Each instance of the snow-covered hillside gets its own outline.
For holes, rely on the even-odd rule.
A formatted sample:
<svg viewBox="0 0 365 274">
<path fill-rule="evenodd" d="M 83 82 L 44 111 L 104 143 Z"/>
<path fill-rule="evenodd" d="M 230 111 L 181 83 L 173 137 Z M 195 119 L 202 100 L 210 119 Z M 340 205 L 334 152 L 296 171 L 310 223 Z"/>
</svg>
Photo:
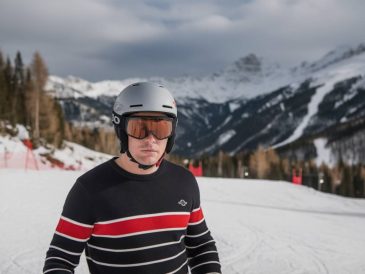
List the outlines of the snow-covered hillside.
<svg viewBox="0 0 365 274">
<path fill-rule="evenodd" d="M 48 169 L 58 169 L 87 170 L 103 162 L 111 157 L 112 155 L 96 152 L 80 145 L 66 141 L 64 141 L 62 148 L 58 149 L 49 145 L 45 146 L 41 146 L 34 150 L 30 151 L 23 141 L 29 138 L 29 134 L 23 126 L 17 125 L 18 134 L 15 136 L 6 135 L 4 136 L 0 136 L 0 168 L 29 169 L 39 169 L 43 170 Z"/>
<path fill-rule="evenodd" d="M 358 274 L 365 273 L 365 235 L 363 231 L 365 224 L 365 200 L 345 198 L 318 192 L 312 189 L 283 182 L 211 178 L 197 178 L 201 189 L 202 203 L 208 225 L 217 243 L 224 274 L 248 273 L 263 274 L 271 273 L 276 274 L 341 274 L 345 273 Z M 81 172 L 53 170 L 43 171 L 24 171 L 5 169 L 0 169 L 0 216 L 1 220 L 0 233 L 0 274 L 41 273 L 43 261 L 59 217 L 66 194 Z M 76 273 L 88 273 L 85 258 L 81 257 L 81 266 L 76 269 Z"/>
</svg>

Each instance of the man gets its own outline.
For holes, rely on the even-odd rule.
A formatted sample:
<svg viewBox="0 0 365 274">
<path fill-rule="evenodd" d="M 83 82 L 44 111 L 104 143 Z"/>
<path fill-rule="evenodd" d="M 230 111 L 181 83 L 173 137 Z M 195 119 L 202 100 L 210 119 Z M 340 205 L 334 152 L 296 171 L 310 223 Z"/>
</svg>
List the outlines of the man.
<svg viewBox="0 0 365 274">
<path fill-rule="evenodd" d="M 164 159 L 164 154 L 170 152 L 174 143 L 177 120 L 177 111 L 174 99 L 166 88 L 152 83 L 137 83 L 129 86 L 122 91 L 117 98 L 113 110 L 113 123 L 121 145 L 121 155 L 102 164 L 79 177 L 67 197 L 61 217 L 47 254 L 43 273 L 72 273 L 77 265 L 84 248 L 90 273 L 97 274 L 117 273 L 140 274 L 180 273 L 187 274 L 190 268 L 191 273 L 220 273 L 220 264 L 215 243 L 206 225 L 200 204 L 199 190 L 194 176 L 187 170 Z"/>
</svg>

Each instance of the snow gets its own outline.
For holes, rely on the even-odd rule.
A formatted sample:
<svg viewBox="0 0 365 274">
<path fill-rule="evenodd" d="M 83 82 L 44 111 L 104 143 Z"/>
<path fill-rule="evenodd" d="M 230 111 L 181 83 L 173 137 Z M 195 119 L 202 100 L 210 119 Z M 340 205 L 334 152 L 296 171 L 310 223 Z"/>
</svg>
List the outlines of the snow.
<svg viewBox="0 0 365 274">
<path fill-rule="evenodd" d="M 225 143 L 230 139 L 236 134 L 235 130 L 229 130 L 219 136 L 217 143 L 220 145 L 221 145 Z"/>
<path fill-rule="evenodd" d="M 361 79 L 356 83 L 355 84 L 352 88 L 351 91 L 358 89 L 365 89 L 365 77 L 364 77 Z"/>
<path fill-rule="evenodd" d="M 336 102 L 334 108 L 338 108 L 339 107 L 345 103 L 353 99 L 361 90 L 365 90 L 365 78 L 361 78 L 363 79 L 359 79 L 344 96 L 345 97 L 341 100 Z"/>
<path fill-rule="evenodd" d="M 289 274 L 322 273 L 340 274 L 345 273 L 358 274 L 365 273 L 365 235 L 363 231 L 365 224 L 365 200 L 348 198 L 322 193 L 306 187 L 294 185 L 284 182 L 260 180 L 209 178 L 199 177 L 202 205 L 208 225 L 217 243 L 223 270 L 225 274 L 246 273 L 264 274 L 271 273 Z M 75 180 L 83 172 L 54 170 L 40 171 L 22 171 L 11 169 L 0 169 L 0 217 L 2 221 L 0 228 L 0 273 L 5 274 L 32 273 L 41 273 L 45 256 L 59 218 L 66 195 Z M 81 257 L 81 262 L 75 273 L 88 273 L 85 258 Z"/>
<path fill-rule="evenodd" d="M 242 114 L 241 117 L 242 118 L 244 119 L 249 117 L 250 115 L 250 114 L 245 112 L 245 113 Z"/>
<path fill-rule="evenodd" d="M 16 126 L 18 131 L 18 136 L 21 140 L 28 139 L 29 139 L 29 134 L 25 127 L 23 125 L 19 125 L 19 124 Z"/>
<path fill-rule="evenodd" d="M 214 129 L 214 133 L 215 132 L 219 130 L 224 126 L 233 118 L 232 115 L 228 115 L 230 116 L 227 116 L 223 123 L 219 125 L 219 126 Z"/>
<path fill-rule="evenodd" d="M 285 109 L 285 105 L 282 101 L 280 104 L 281 111 L 282 110 L 284 113 Z"/>
<path fill-rule="evenodd" d="M 352 89 L 348 91 L 344 96 L 342 100 L 338 101 L 337 100 L 334 106 L 335 109 L 339 107 L 345 103 L 349 101 L 357 95 L 357 90 L 352 88 L 350 88 Z"/>
<path fill-rule="evenodd" d="M 317 156 L 316 161 L 316 165 L 319 166 L 323 163 L 324 164 L 330 167 L 333 167 L 334 165 L 333 156 L 330 148 L 326 147 L 327 141 L 327 139 L 323 138 L 318 138 L 313 141 L 313 142 L 316 148 Z"/>
<path fill-rule="evenodd" d="M 365 52 L 365 44 L 359 44 L 358 46 L 354 48 L 348 45 L 345 45 L 337 47 L 336 49 L 331 51 L 324 56 L 320 59 L 319 60 L 308 65 L 306 69 L 310 71 L 314 71 L 322 69 L 327 67 L 337 62 L 348 59 Z"/>
<path fill-rule="evenodd" d="M 86 96 L 96 98 L 102 95 L 107 96 L 115 96 L 119 94 L 124 88 L 133 83 L 138 82 L 145 81 L 148 79 L 140 78 L 130 78 L 120 81 L 102 81 L 94 83 L 85 80 L 74 76 L 69 76 L 64 79 L 57 76 L 51 75 L 48 80 L 46 87 L 46 90 L 52 91 L 56 91 L 55 96 L 59 98 L 75 97 L 76 98 Z"/>
<path fill-rule="evenodd" d="M 57 168 L 47 159 L 46 155 L 50 156 L 54 159 L 63 163 L 63 168 L 70 168 L 82 170 L 87 170 L 103 162 L 111 157 L 111 155 L 97 152 L 94 151 L 75 143 L 64 141 L 63 148 L 57 149 L 51 146 L 47 147 L 42 146 L 32 151 L 28 151 L 27 148 L 20 139 L 26 133 L 25 129 L 20 126 L 17 127 L 21 129 L 16 137 L 6 136 L 0 136 L 0 168 L 8 167 L 6 168 L 27 169 L 37 169 L 37 165 L 39 169 L 48 169 Z"/>
<path fill-rule="evenodd" d="M 89 169 L 111 157 L 110 155 L 103 153 L 93 151 L 87 148 L 72 142 L 65 141 L 65 147 L 62 149 L 54 151 L 54 157 L 58 159 L 63 162 L 68 163 L 68 165 L 82 165 L 85 169 Z"/>
<path fill-rule="evenodd" d="M 229 105 L 230 110 L 231 114 L 233 112 L 241 106 L 239 102 L 230 102 Z"/>
</svg>

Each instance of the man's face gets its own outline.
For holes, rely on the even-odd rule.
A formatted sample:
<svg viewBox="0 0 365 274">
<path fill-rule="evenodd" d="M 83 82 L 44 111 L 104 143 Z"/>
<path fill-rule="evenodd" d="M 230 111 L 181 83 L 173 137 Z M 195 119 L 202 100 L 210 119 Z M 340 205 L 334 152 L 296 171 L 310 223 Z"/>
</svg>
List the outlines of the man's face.
<svg viewBox="0 0 365 274">
<path fill-rule="evenodd" d="M 129 151 L 134 158 L 139 162 L 146 165 L 151 165 L 156 163 L 160 159 L 162 155 L 165 151 L 168 139 L 159 140 L 150 133 L 146 138 L 142 139 L 138 139 L 128 136 L 128 145 Z M 131 115 L 134 116 L 159 116 L 163 115 L 162 113 L 148 112 L 141 112 Z"/>
</svg>

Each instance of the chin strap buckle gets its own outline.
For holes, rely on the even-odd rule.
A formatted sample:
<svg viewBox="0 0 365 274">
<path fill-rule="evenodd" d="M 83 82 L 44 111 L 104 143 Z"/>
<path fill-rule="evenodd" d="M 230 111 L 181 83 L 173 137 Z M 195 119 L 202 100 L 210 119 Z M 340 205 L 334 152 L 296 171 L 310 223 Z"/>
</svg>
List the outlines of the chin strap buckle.
<svg viewBox="0 0 365 274">
<path fill-rule="evenodd" d="M 131 161 L 137 163 L 139 168 L 144 170 L 148 170 L 147 169 L 151 168 L 156 165 L 158 167 L 159 167 L 164 157 L 165 153 L 165 151 L 159 160 L 154 164 L 150 165 L 146 165 L 142 164 L 135 160 L 129 151 L 128 149 L 126 152 L 128 157 L 129 157 Z"/>
</svg>

